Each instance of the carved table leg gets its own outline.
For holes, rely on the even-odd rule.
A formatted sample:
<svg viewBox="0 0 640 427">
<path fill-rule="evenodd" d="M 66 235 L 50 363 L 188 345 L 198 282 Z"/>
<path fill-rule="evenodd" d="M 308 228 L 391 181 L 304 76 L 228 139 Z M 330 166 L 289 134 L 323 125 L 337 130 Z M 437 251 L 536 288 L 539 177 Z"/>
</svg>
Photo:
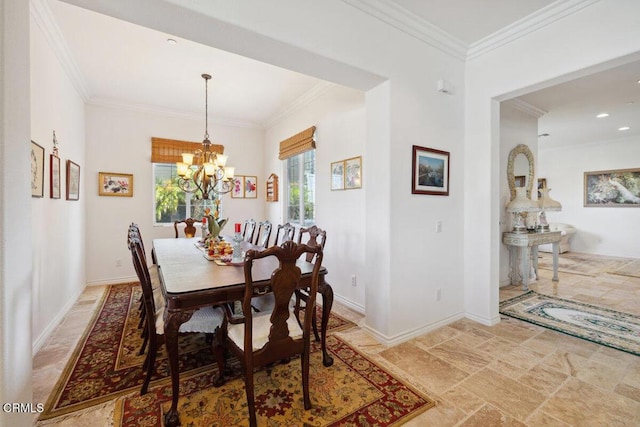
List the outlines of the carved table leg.
<svg viewBox="0 0 640 427">
<path fill-rule="evenodd" d="M 177 410 L 177 406 L 179 397 L 179 362 L 178 337 L 180 325 L 190 319 L 191 315 L 193 314 L 193 310 L 187 311 L 169 311 L 165 310 L 164 316 L 165 326 L 165 344 L 168 355 L 171 379 L 172 387 L 172 404 L 170 409 L 165 415 L 165 425 L 168 427 L 174 427 L 180 425 L 179 415 Z"/>
<path fill-rule="evenodd" d="M 326 336 L 329 317 L 333 302 L 333 291 L 330 285 L 323 280 L 318 284 L 318 292 L 322 295 L 323 301 L 321 328 L 321 346 L 323 354 L 323 365 L 327 367 L 331 366 L 334 362 L 332 357 L 329 354 L 326 348 Z"/>
</svg>

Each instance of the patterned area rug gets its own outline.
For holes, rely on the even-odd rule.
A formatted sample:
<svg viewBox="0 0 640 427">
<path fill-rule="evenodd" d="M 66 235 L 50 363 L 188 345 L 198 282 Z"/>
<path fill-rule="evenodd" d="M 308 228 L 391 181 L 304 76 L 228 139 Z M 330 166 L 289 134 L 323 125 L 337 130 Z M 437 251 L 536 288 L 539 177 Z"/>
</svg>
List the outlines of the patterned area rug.
<svg viewBox="0 0 640 427">
<path fill-rule="evenodd" d="M 534 291 L 530 291 L 522 295 L 501 302 L 499 310 L 502 314 L 558 331 L 633 354 L 640 355 L 640 318 L 636 316 L 590 305 L 540 294 Z"/>
<path fill-rule="evenodd" d="M 568 273 L 594 277 L 599 274 L 607 272 L 611 272 L 625 266 L 633 260 L 629 258 L 621 258 L 571 252 L 559 255 L 558 271 Z M 538 267 L 547 270 L 553 271 L 552 254 L 539 252 Z"/>
<path fill-rule="evenodd" d="M 295 358 L 288 363 L 274 366 L 271 371 L 260 370 L 254 376 L 256 411 L 258 426 L 389 426 L 402 424 L 433 406 L 434 402 L 395 377 L 335 336 L 329 336 L 328 348 L 334 359 L 334 364 L 328 368 L 323 367 L 319 343 L 315 343 L 311 356 L 310 379 L 310 396 L 313 408 L 305 412 L 302 400 L 300 360 Z M 210 371 L 204 373 L 181 377 L 181 393 L 178 409 L 182 426 L 248 426 L 248 413 L 243 376 L 237 368 L 229 381 L 219 389 L 212 386 L 214 372 Z M 134 393 L 117 400 L 113 426 L 161 426 L 163 415 L 171 406 L 171 391 L 169 383 L 152 388 L 145 397 Z"/>
<path fill-rule="evenodd" d="M 45 420 L 79 411 L 106 402 L 133 391 L 138 391 L 144 379 L 142 367 L 145 355 L 137 355 L 142 343 L 139 326 L 139 299 L 141 292 L 138 282 L 110 286 L 105 293 L 97 311 L 79 342 L 49 398 L 38 420 Z M 185 377 L 215 370 L 215 364 L 210 345 L 203 334 L 190 334 L 181 337 L 179 346 L 180 360 L 180 371 Z M 168 360 L 163 345 L 157 355 L 156 370 L 151 382 L 151 386 L 162 381 L 169 381 Z M 329 320 L 328 333 L 354 326 L 352 322 L 332 313 Z M 319 307 L 317 311 L 319 325 L 321 312 Z"/>
</svg>

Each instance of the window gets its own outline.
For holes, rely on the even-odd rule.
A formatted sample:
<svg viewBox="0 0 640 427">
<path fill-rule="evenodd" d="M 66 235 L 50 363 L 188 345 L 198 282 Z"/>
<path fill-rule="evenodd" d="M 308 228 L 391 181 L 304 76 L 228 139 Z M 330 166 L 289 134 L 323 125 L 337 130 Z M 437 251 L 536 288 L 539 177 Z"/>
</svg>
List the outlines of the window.
<svg viewBox="0 0 640 427">
<path fill-rule="evenodd" d="M 193 200 L 192 194 L 184 192 L 177 184 L 178 180 L 177 172 L 175 164 L 158 163 L 153 163 L 154 189 L 154 224 L 172 223 L 176 220 L 188 218 L 198 218 L 196 210 L 201 202 Z"/>
<path fill-rule="evenodd" d="M 306 227 L 312 225 L 315 221 L 315 150 L 310 150 L 286 159 L 287 183 L 287 207 L 286 218 L 287 222 L 295 223 Z"/>
</svg>

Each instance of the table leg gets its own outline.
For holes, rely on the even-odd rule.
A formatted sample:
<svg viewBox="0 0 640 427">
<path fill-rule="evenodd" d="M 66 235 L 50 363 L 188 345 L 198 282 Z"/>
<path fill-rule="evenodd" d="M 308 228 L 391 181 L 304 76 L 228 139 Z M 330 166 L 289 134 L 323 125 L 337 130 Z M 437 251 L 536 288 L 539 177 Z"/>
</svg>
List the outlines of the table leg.
<svg viewBox="0 0 640 427">
<path fill-rule="evenodd" d="M 530 276 L 529 266 L 529 262 L 531 254 L 530 247 L 526 246 L 522 248 L 522 254 L 521 252 L 522 258 L 521 262 L 522 264 L 522 278 L 523 290 L 528 291 L 529 274 Z"/>
<path fill-rule="evenodd" d="M 326 347 L 326 336 L 329 317 L 333 302 L 333 291 L 330 285 L 323 280 L 318 284 L 318 292 L 322 295 L 323 301 L 321 328 L 321 346 L 323 354 L 323 365 L 327 367 L 331 366 L 334 362 L 332 357 L 329 354 Z"/>
<path fill-rule="evenodd" d="M 559 244 L 558 242 L 554 242 L 553 244 L 552 242 L 553 263 L 553 276 L 552 281 L 559 281 L 558 275 L 558 271 L 559 249 Z"/>
<path fill-rule="evenodd" d="M 186 311 L 169 311 L 165 310 L 164 316 L 165 338 L 165 344 L 168 355 L 172 388 L 172 404 L 170 409 L 165 415 L 165 425 L 168 427 L 174 427 L 180 425 L 180 422 L 177 407 L 179 396 L 179 361 L 178 338 L 180 325 L 189 320 L 194 310 Z"/>
</svg>

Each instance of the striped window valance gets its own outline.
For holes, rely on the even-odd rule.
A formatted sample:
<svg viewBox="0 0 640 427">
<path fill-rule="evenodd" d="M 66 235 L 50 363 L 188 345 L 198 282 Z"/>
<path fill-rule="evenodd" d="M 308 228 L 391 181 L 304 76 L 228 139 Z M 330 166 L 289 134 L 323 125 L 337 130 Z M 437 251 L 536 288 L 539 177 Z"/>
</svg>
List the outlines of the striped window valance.
<svg viewBox="0 0 640 427">
<path fill-rule="evenodd" d="M 152 137 L 152 148 L 151 163 L 174 163 L 182 161 L 182 153 L 193 153 L 197 150 L 203 148 L 202 143 Z M 224 145 L 212 144 L 211 149 L 212 151 L 220 154 L 224 154 Z M 194 158 L 194 164 L 197 164 L 198 159 Z"/>
<path fill-rule="evenodd" d="M 289 138 L 280 142 L 279 159 L 284 160 L 302 153 L 316 148 L 314 137 L 316 127 L 313 126 Z"/>
</svg>

